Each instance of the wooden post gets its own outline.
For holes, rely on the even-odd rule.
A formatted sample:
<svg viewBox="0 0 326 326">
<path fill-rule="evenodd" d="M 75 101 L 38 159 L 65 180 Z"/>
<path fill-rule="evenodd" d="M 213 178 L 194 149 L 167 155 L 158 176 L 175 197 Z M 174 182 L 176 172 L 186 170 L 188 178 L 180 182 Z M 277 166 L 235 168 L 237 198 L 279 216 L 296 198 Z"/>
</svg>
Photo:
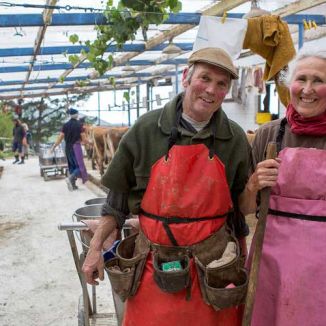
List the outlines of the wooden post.
<svg viewBox="0 0 326 326">
<path fill-rule="evenodd" d="M 261 202 L 259 212 L 259 217 L 255 234 L 255 246 L 252 260 L 250 269 L 248 289 L 245 304 L 244 314 L 243 319 L 242 326 L 250 326 L 251 322 L 255 296 L 258 278 L 259 272 L 260 261 L 262 252 L 266 222 L 269 207 L 270 187 L 267 187 L 261 190 Z M 269 143 L 267 147 L 266 159 L 276 158 L 277 154 L 276 143 Z"/>
</svg>

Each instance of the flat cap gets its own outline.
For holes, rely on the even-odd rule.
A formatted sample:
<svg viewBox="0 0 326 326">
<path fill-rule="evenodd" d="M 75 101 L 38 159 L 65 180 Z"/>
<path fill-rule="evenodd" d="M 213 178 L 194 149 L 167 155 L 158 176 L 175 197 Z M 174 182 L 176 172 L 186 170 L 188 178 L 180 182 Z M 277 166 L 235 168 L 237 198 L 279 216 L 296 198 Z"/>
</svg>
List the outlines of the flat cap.
<svg viewBox="0 0 326 326">
<path fill-rule="evenodd" d="M 74 109 L 75 108 L 71 108 L 66 112 L 70 115 L 75 115 L 79 113 L 78 110 Z"/>
<path fill-rule="evenodd" d="M 231 57 L 227 52 L 220 48 L 206 47 L 208 48 L 203 48 L 196 51 L 192 53 L 188 60 L 189 66 L 197 62 L 202 62 L 214 65 L 230 73 L 232 79 L 237 79 L 239 78 L 236 67 L 234 65 Z"/>
</svg>

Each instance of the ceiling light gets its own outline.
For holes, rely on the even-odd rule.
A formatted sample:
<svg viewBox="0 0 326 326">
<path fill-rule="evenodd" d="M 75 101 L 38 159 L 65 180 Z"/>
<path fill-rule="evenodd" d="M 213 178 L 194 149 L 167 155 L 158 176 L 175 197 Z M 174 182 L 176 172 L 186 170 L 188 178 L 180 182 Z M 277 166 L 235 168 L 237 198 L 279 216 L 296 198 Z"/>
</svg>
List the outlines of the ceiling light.
<svg viewBox="0 0 326 326">
<path fill-rule="evenodd" d="M 242 17 L 245 18 L 252 18 L 261 16 L 266 15 L 270 15 L 272 14 L 268 11 L 260 8 L 258 4 L 258 0 L 252 0 L 251 3 L 251 8 L 249 12 Z"/>
<path fill-rule="evenodd" d="M 173 43 L 171 38 L 169 42 L 169 43 L 162 51 L 163 54 L 180 54 L 182 52 L 181 48 L 177 46 L 174 44 Z"/>
</svg>

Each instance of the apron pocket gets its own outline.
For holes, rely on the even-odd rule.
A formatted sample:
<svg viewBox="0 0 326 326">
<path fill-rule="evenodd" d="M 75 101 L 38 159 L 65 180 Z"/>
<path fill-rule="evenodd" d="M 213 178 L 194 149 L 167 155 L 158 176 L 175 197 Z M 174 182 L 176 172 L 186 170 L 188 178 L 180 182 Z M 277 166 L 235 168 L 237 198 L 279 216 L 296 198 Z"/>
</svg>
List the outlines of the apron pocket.
<svg viewBox="0 0 326 326">
<path fill-rule="evenodd" d="M 161 290 L 165 292 L 172 293 L 176 293 L 189 287 L 190 283 L 190 259 L 188 256 L 184 256 L 176 258 L 176 260 L 170 259 L 169 260 L 161 258 L 156 251 L 153 256 L 154 279 L 156 283 Z"/>
<path fill-rule="evenodd" d="M 247 290 L 248 282 L 248 277 L 247 273 L 245 269 L 241 269 L 230 273 L 228 277 L 223 277 L 223 281 L 219 282 L 222 286 L 211 286 L 209 282 L 205 278 L 204 282 L 208 300 L 215 310 L 218 310 L 235 306 L 242 304 L 244 302 Z"/>
<path fill-rule="evenodd" d="M 239 259 L 237 259 L 227 265 L 214 268 L 210 268 L 202 264 L 196 256 L 195 258 L 196 266 L 203 298 L 206 303 L 213 306 L 214 310 L 220 310 L 244 303 L 248 285 L 248 277 L 247 272 L 244 268 L 239 268 L 240 263 Z"/>
<path fill-rule="evenodd" d="M 138 234 L 134 234 L 122 240 L 119 244 L 116 251 L 116 257 L 110 260 L 104 265 L 107 272 L 113 289 L 123 302 L 129 297 L 135 295 L 139 286 L 145 265 L 149 249 L 146 245 L 139 245 L 140 241 L 137 242 Z"/>
<path fill-rule="evenodd" d="M 120 298 L 124 302 L 129 296 L 130 298 L 135 272 L 135 267 L 120 268 L 119 263 L 119 258 L 114 258 L 105 263 L 105 267 L 113 290 Z"/>
</svg>

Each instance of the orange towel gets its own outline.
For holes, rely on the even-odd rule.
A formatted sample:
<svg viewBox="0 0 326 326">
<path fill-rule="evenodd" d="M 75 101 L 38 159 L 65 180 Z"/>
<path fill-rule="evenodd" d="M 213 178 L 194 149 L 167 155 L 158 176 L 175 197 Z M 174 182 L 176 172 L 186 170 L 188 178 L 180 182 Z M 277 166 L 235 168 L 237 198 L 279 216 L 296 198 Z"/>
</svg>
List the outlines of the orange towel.
<svg viewBox="0 0 326 326">
<path fill-rule="evenodd" d="M 277 89 L 281 101 L 286 107 L 289 102 L 289 92 L 286 86 L 280 83 L 276 77 L 277 74 L 292 60 L 296 53 L 287 23 L 281 20 L 280 16 L 270 15 L 258 17 L 248 19 L 248 26 L 243 46 L 244 49 L 249 49 L 255 53 L 261 55 L 266 61 L 264 73 L 264 80 L 268 80 L 275 79 Z"/>
</svg>

